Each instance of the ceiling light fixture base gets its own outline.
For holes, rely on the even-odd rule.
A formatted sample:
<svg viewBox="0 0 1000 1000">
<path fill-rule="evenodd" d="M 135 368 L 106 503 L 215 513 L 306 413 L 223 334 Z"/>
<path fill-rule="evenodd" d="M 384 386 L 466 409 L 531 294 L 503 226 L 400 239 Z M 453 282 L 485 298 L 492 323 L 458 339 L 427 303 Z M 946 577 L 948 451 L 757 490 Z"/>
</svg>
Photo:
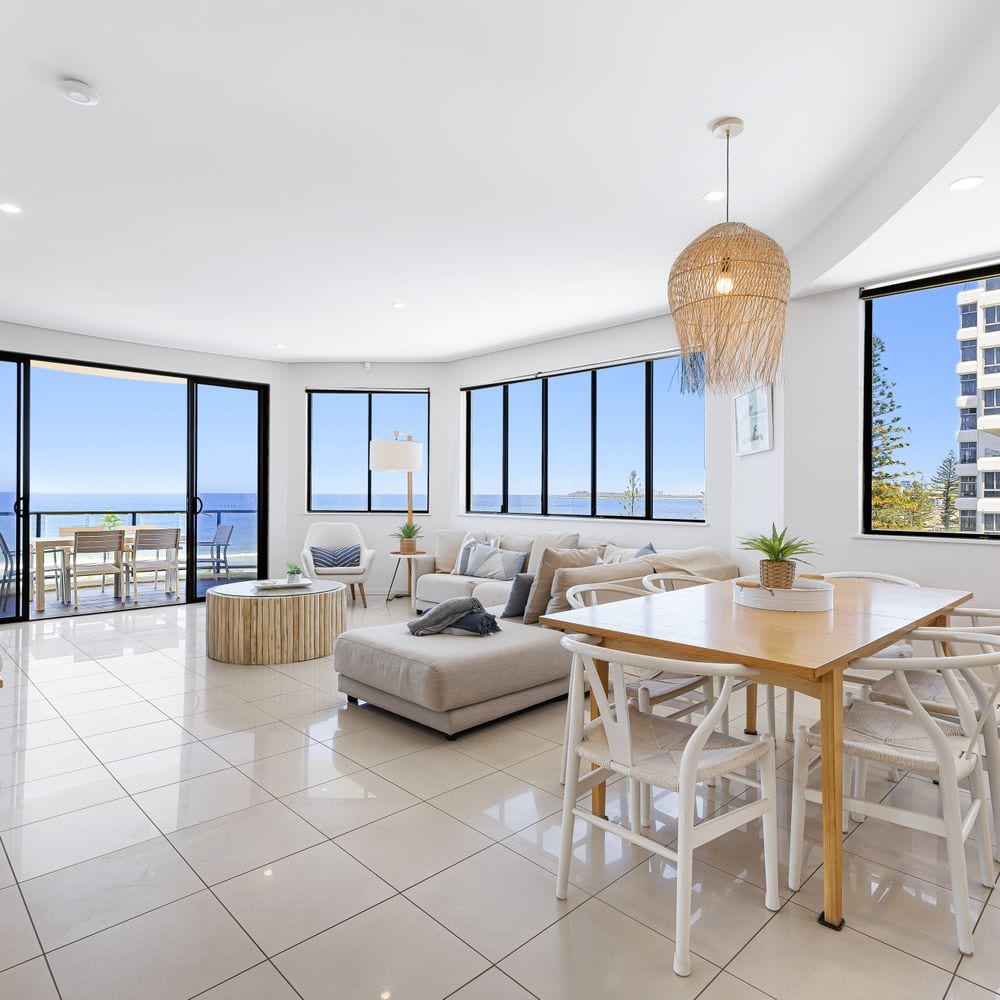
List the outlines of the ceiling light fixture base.
<svg viewBox="0 0 1000 1000">
<path fill-rule="evenodd" d="M 67 101 L 79 106 L 96 106 L 100 99 L 95 89 L 85 82 L 72 78 L 64 78 L 59 81 L 59 91 Z"/>
<path fill-rule="evenodd" d="M 709 129 L 716 138 L 721 139 L 725 139 L 735 137 L 741 134 L 744 129 L 744 120 L 736 116 L 724 116 L 715 120 L 709 125 Z"/>
</svg>

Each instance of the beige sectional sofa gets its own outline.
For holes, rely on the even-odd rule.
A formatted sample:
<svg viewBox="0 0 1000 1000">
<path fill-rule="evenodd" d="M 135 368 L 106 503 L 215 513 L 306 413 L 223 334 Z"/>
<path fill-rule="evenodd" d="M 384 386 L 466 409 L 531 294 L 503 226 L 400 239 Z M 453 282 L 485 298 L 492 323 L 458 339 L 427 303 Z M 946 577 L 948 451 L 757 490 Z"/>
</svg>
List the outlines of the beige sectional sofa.
<svg viewBox="0 0 1000 1000">
<path fill-rule="evenodd" d="M 642 577 L 652 572 L 677 571 L 719 579 L 735 578 L 738 567 L 713 549 L 703 548 L 657 552 L 635 558 L 635 550 L 566 533 L 547 533 L 534 536 L 502 534 L 491 539 L 498 546 L 528 553 L 526 571 L 535 573 L 536 585 L 523 618 L 500 618 L 501 632 L 486 637 L 446 635 L 413 636 L 402 623 L 346 630 L 336 641 L 334 659 L 341 691 L 353 700 L 362 700 L 455 737 L 462 731 L 567 693 L 570 657 L 560 644 L 561 633 L 537 624 L 538 615 L 566 609 L 565 590 L 578 583 L 609 581 L 638 585 Z M 466 531 L 437 531 L 434 554 L 415 559 L 415 593 L 417 609 L 424 610 L 451 597 L 474 596 L 499 617 L 513 582 L 478 579 L 452 572 Z"/>
</svg>

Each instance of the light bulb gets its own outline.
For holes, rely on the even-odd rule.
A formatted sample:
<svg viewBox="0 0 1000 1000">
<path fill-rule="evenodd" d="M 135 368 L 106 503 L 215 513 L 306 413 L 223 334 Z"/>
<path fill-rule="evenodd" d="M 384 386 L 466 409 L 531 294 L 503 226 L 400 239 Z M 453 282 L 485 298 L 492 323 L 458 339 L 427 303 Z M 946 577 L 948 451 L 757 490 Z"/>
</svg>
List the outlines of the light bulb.
<svg viewBox="0 0 1000 1000">
<path fill-rule="evenodd" d="M 733 279 L 727 274 L 723 274 L 718 279 L 716 283 L 715 289 L 717 293 L 725 295 L 732 292 L 734 285 Z"/>
</svg>

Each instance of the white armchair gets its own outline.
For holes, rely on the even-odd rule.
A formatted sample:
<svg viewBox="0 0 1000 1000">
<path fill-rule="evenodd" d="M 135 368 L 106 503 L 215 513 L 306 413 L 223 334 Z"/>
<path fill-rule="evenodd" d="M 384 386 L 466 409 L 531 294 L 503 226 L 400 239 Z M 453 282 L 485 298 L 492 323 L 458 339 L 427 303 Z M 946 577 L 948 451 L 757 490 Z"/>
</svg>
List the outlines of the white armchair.
<svg viewBox="0 0 1000 1000">
<path fill-rule="evenodd" d="M 341 582 L 350 585 L 352 599 L 356 599 L 355 587 L 359 591 L 364 607 L 367 608 L 365 584 L 374 563 L 376 551 L 367 547 L 357 525 L 351 522 L 319 522 L 311 525 L 307 531 L 301 555 L 302 566 L 309 579 Z M 311 551 L 312 546 L 331 549 L 352 545 L 360 545 L 360 565 L 353 567 L 317 568 L 314 564 Z"/>
</svg>

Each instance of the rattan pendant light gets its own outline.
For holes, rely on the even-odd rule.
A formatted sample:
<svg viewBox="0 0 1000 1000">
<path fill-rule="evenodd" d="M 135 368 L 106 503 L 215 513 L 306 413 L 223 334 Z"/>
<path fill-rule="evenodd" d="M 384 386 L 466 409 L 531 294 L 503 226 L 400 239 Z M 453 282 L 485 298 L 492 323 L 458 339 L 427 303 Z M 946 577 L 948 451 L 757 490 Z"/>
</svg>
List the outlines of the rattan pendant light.
<svg viewBox="0 0 1000 1000">
<path fill-rule="evenodd" d="M 668 285 L 668 299 L 684 360 L 685 388 L 695 391 L 737 392 L 776 382 L 780 369 L 781 353 L 790 288 L 790 268 L 781 246 L 767 235 L 745 224 L 729 220 L 729 141 L 743 131 L 743 121 L 737 117 L 725 117 L 710 126 L 715 136 L 726 140 L 726 221 L 707 229 L 683 250 L 671 268 Z"/>
</svg>

